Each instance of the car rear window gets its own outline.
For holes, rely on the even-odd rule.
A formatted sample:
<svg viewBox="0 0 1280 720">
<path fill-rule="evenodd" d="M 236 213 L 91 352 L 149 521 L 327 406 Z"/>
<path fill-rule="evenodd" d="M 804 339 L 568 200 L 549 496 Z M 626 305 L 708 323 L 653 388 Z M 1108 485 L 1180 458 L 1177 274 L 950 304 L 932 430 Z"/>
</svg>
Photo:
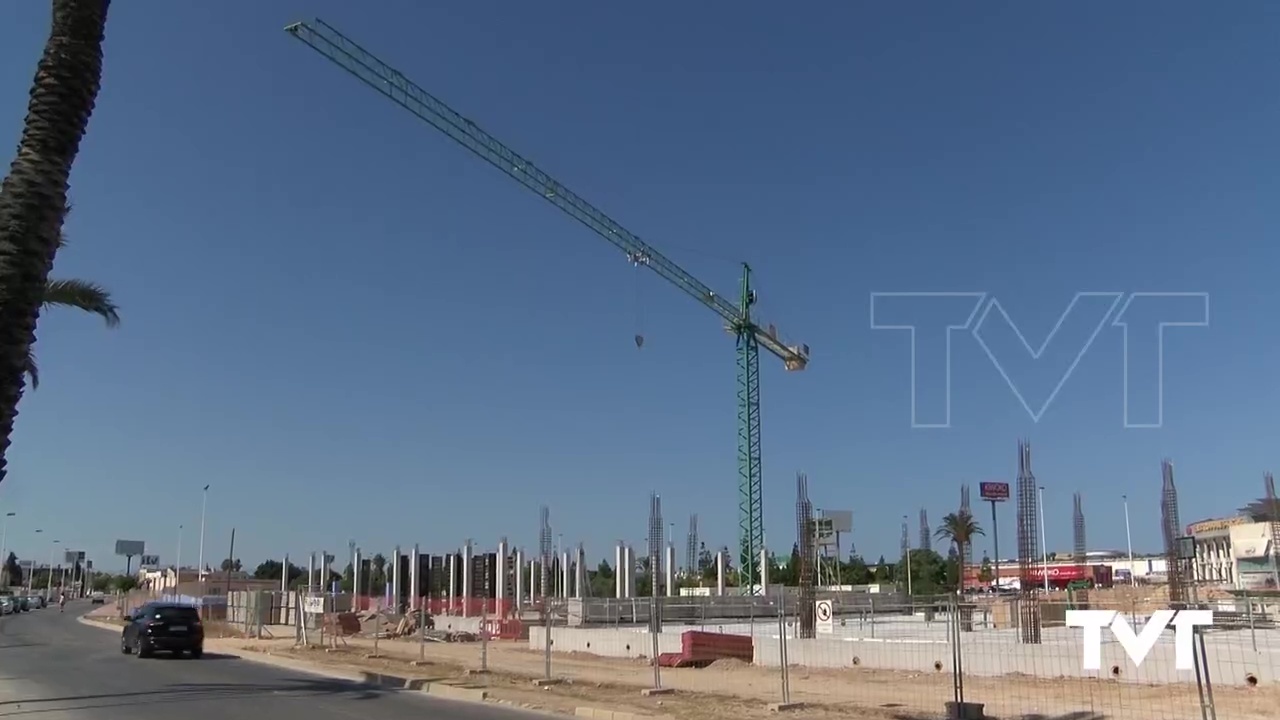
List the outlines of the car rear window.
<svg viewBox="0 0 1280 720">
<path fill-rule="evenodd" d="M 195 608 L 185 607 L 162 607 L 156 609 L 156 617 L 166 622 L 180 622 L 182 621 L 195 622 L 199 620 L 199 616 Z"/>
</svg>

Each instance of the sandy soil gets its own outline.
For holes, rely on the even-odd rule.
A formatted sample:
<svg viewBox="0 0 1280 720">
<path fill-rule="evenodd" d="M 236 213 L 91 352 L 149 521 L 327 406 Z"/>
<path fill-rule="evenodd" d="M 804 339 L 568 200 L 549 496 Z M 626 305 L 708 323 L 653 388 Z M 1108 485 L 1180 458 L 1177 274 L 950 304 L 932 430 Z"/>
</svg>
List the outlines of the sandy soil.
<svg viewBox="0 0 1280 720">
<path fill-rule="evenodd" d="M 677 689 L 676 695 L 643 699 L 638 690 L 653 686 L 653 669 L 646 661 L 615 660 L 577 653 L 553 655 L 552 675 L 568 682 L 545 689 L 532 689 L 528 679 L 544 677 L 544 655 L 527 649 L 527 643 L 489 642 L 488 675 L 470 678 L 472 683 L 485 683 L 493 696 L 519 704 L 566 712 L 581 704 L 701 720 L 739 720 L 769 715 L 766 704 L 781 701 L 780 670 L 759 668 L 740 662 L 722 661 L 704 669 L 662 669 L 662 686 Z M 965 699 L 986 703 L 988 716 L 1007 718 L 1033 714 L 1053 717 L 1079 713 L 1138 720 L 1176 720 L 1201 716 L 1199 700 L 1194 685 L 1145 686 L 1106 681 L 1008 676 L 1001 678 L 965 678 Z M 942 716 L 944 703 L 954 697 L 950 672 L 922 674 L 872 670 L 821 670 L 795 667 L 790 670 L 791 700 L 806 703 L 805 717 L 877 718 L 900 717 L 923 718 Z M 223 641 L 240 648 L 288 654 L 319 662 L 347 664 L 406 675 L 420 654 L 417 641 L 383 640 L 378 643 L 379 660 L 364 659 L 374 646 L 371 640 L 350 637 L 344 650 L 293 649 L 293 638 L 259 641 Z M 1218 687 L 1214 691 L 1218 715 L 1236 720 L 1262 720 L 1273 717 L 1280 698 L 1280 688 Z M 480 667 L 481 648 L 479 643 L 426 643 L 425 658 L 432 664 L 418 670 L 416 677 L 455 677 Z"/>
</svg>

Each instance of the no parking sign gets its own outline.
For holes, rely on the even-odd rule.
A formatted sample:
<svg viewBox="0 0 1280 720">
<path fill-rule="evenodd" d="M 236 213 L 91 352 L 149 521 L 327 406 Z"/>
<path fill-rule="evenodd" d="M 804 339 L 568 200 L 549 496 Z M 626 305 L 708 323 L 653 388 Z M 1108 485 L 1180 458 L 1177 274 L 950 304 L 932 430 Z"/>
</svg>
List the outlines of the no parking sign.
<svg viewBox="0 0 1280 720">
<path fill-rule="evenodd" d="M 834 629 L 833 616 L 833 605 L 831 600 L 818 600 L 815 604 L 816 626 L 817 632 L 828 634 L 833 633 Z"/>
</svg>

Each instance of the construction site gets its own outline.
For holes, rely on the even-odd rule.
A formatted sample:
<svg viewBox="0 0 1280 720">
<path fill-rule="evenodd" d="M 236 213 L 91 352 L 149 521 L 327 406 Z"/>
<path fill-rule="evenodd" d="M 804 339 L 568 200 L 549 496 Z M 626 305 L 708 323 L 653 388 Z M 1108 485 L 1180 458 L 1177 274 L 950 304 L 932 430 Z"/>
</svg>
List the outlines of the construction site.
<svg viewBox="0 0 1280 720">
<path fill-rule="evenodd" d="M 1195 582 L 1195 542 L 1181 528 L 1171 462 L 1163 462 L 1160 512 L 1164 551 L 1161 582 L 1138 585 L 1131 546 L 1126 582 L 1118 582 L 1110 566 L 1098 570 L 1088 561 L 1083 500 L 1077 492 L 1071 513 L 1076 544 L 1069 560 L 1051 566 L 1044 538 L 1043 488 L 1032 473 L 1030 444 L 1018 443 L 1015 483 L 982 483 L 981 501 L 991 503 L 993 535 L 999 503 L 1015 503 L 1016 560 L 1001 568 L 996 534 L 995 566 L 986 578 L 974 562 L 972 538 L 950 531 L 959 583 L 945 596 L 924 596 L 912 586 L 912 550 L 932 548 L 935 539 L 925 509 L 919 511 L 919 541 L 913 549 L 907 517 L 903 517 L 900 561 L 907 569 L 870 586 L 846 585 L 840 575 L 841 541 L 853 531 L 850 511 L 815 512 L 805 475 L 797 476 L 795 539 L 798 583 L 788 586 L 770 582 L 773 559 L 764 543 L 759 355 L 762 348 L 788 371 L 805 370 L 811 353 L 807 344 L 783 341 L 777 328 L 756 318 L 752 269 L 743 263 L 736 293 L 719 294 L 538 167 L 331 26 L 317 20 L 286 27 L 293 37 L 598 235 L 635 268 L 653 272 L 715 315 L 737 344 L 737 536 L 734 549 L 713 553 L 714 580 L 700 564 L 696 516 L 692 519 L 682 568 L 657 495 L 651 496 L 647 533 L 642 547 L 620 541 L 606 553 L 613 569 L 612 592 L 602 598 L 585 546 L 561 547 L 553 539 L 548 507 L 541 507 L 536 548 L 526 549 L 503 538 L 484 548 L 469 540 L 456 550 L 437 555 L 407 544 L 390 553 L 385 595 L 327 593 L 314 581 L 302 595 L 283 587 L 271 603 L 247 610 L 259 625 L 324 628 L 352 635 L 507 643 L 546 653 L 549 682 L 553 655 L 585 654 L 687 669 L 730 659 L 763 667 L 806 667 L 986 677 L 1091 678 L 1122 683 L 1197 683 L 1210 675 L 1216 685 L 1248 687 L 1273 685 L 1280 677 L 1277 594 L 1243 597 Z M 1082 668 L 1083 634 L 1065 625 L 1068 610 L 1107 609 L 1142 623 L 1162 609 L 1210 608 L 1219 614 L 1216 628 L 1197 635 L 1200 643 L 1195 676 L 1176 666 L 1178 646 L 1166 632 L 1138 667 L 1115 642 L 1104 645 L 1099 669 Z M 353 587 L 362 589 L 375 570 L 358 549 L 352 553 Z M 967 485 L 945 522 L 971 522 L 975 515 Z M 1276 567 L 1280 536 L 1274 522 L 1267 556 Z M 954 702 L 963 703 L 963 681 L 956 681 Z M 348 619 L 324 625 L 318 618 L 341 615 Z M 321 577 L 313 556 L 311 575 Z"/>
</svg>

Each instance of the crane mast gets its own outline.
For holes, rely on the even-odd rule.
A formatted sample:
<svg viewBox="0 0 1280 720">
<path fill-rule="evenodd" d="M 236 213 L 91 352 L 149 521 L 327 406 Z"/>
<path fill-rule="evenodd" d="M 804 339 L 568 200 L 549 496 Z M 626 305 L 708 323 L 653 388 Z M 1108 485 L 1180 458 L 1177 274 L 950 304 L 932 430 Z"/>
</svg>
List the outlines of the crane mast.
<svg viewBox="0 0 1280 720">
<path fill-rule="evenodd" d="M 751 316 L 756 297 L 751 282 L 751 268 L 743 263 L 737 303 L 719 294 L 533 164 L 331 26 L 320 20 L 290 24 L 285 31 L 526 187 L 621 250 L 630 263 L 646 267 L 717 314 L 736 339 L 737 364 L 740 586 L 756 591 L 759 587 L 759 558 L 764 542 L 762 488 L 759 357 L 761 347 L 782 360 L 787 371 L 804 370 L 809 360 L 809 346 L 784 344 L 773 325 L 761 326 Z"/>
</svg>

